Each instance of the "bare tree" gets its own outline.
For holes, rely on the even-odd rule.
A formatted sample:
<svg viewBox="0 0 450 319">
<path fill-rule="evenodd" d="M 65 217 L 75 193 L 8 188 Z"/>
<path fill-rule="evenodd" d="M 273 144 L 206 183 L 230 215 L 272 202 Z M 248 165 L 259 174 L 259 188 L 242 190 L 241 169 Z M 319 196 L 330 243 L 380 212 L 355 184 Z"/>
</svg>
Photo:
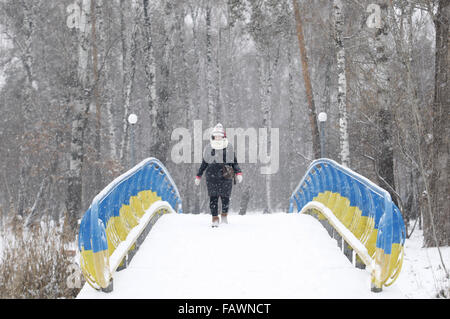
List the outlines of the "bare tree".
<svg viewBox="0 0 450 319">
<path fill-rule="evenodd" d="M 390 11 L 393 10 L 392 5 L 388 0 L 379 1 L 381 23 L 373 29 L 373 48 L 375 63 L 374 71 L 375 71 L 377 111 L 377 120 L 380 151 L 377 157 L 376 168 L 379 184 L 389 191 L 395 203 L 397 200 L 397 196 L 395 196 L 394 159 L 393 136 L 394 129 L 393 125 L 394 121 L 394 113 L 392 112 L 394 100 L 392 95 L 391 84 L 391 70 L 393 55 L 391 39 L 392 40 L 391 30 Z"/>
<path fill-rule="evenodd" d="M 293 2 L 294 14 L 296 23 L 296 27 L 301 59 L 302 63 L 302 70 L 308 105 L 309 116 L 312 138 L 313 149 L 313 153 L 315 158 L 320 158 L 320 138 L 319 131 L 317 123 L 317 117 L 313 94 L 312 89 L 311 80 L 309 70 L 308 59 L 303 32 L 303 27 L 300 12 L 299 6 L 297 0 L 292 0 Z"/>
<path fill-rule="evenodd" d="M 336 50 L 337 71 L 338 81 L 338 89 L 337 102 L 339 111 L 340 155 L 341 163 L 346 166 L 350 166 L 350 159 L 349 138 L 347 129 L 347 125 L 348 120 L 346 103 L 347 89 L 347 82 L 345 66 L 345 51 L 343 39 L 343 28 L 344 24 L 343 17 L 343 5 L 341 0 L 334 0 L 333 4 L 334 14 L 334 19 L 335 31 L 334 38 Z"/>
<path fill-rule="evenodd" d="M 122 163 L 124 163 L 126 159 L 126 154 L 128 153 L 129 133 L 129 124 L 127 119 L 130 112 L 132 96 L 135 80 L 137 58 L 138 24 L 140 16 L 138 10 L 136 9 L 133 15 L 131 30 L 131 36 L 129 41 L 127 41 L 127 27 L 126 29 L 127 22 L 124 15 L 125 9 L 124 0 L 121 0 L 120 4 L 121 16 L 121 33 L 122 55 L 122 90 L 123 102 L 122 131 L 122 135 L 119 152 L 119 158 Z"/>
<path fill-rule="evenodd" d="M 431 245 L 442 246 L 446 246 L 450 245 L 450 210 L 448 205 L 450 197 L 450 162 L 449 147 L 450 125 L 448 116 L 450 108 L 449 71 L 450 48 L 449 41 L 450 5 L 450 1 L 446 0 L 440 0 L 437 4 L 437 13 L 434 17 L 435 33 L 436 39 L 434 96 L 432 107 L 432 143 L 430 161 L 431 165 L 430 188 L 430 203 L 432 207 L 432 225 L 433 229 L 432 234 L 425 234 L 427 242 Z M 432 241 L 430 237 L 435 237 Z"/>
<path fill-rule="evenodd" d="M 151 125 L 154 139 L 156 137 L 155 133 L 157 126 L 157 114 L 159 110 L 158 105 L 156 94 L 156 63 L 154 55 L 153 42 L 152 29 L 152 25 L 150 16 L 151 10 L 148 0 L 143 0 L 144 24 L 143 30 L 145 43 L 144 45 L 145 67 L 145 71 L 147 95 L 148 110 L 150 115 Z"/>
<path fill-rule="evenodd" d="M 73 115 L 71 137 L 71 143 L 69 173 L 67 184 L 67 192 L 66 205 L 69 216 L 72 220 L 72 224 L 74 229 L 76 228 L 76 220 L 80 217 L 82 204 L 82 169 L 84 161 L 84 138 L 87 126 L 87 117 L 90 107 L 92 90 L 91 89 L 90 76 L 88 70 L 91 23 L 88 19 L 90 10 L 90 0 L 83 0 L 81 4 L 81 12 L 79 24 L 78 43 L 78 61 L 76 78 L 73 78 L 74 95 L 72 99 Z"/>
<path fill-rule="evenodd" d="M 212 70 L 213 66 L 212 57 L 212 51 L 211 28 L 211 20 L 212 12 L 211 5 L 210 1 L 207 1 L 205 10 L 206 10 L 205 16 L 206 28 L 206 65 L 207 87 L 207 99 L 208 125 L 214 128 L 217 116 L 216 111 L 214 105 L 214 100 L 213 96 L 214 90 L 213 86 L 214 82 L 213 81 Z"/>
</svg>

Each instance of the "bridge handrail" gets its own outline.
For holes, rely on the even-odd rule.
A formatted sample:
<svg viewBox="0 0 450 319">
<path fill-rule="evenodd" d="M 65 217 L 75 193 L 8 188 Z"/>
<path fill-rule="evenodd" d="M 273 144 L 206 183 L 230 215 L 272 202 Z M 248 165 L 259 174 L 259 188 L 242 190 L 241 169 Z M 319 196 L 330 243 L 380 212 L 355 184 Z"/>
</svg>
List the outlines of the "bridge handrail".
<svg viewBox="0 0 450 319">
<path fill-rule="evenodd" d="M 164 201 L 157 201 L 150 206 L 146 213 L 141 219 L 139 224 L 131 230 L 127 237 L 126 241 L 122 241 L 120 245 L 115 249 L 113 253 L 110 257 L 110 273 L 113 274 L 119 267 L 124 260 L 124 258 L 127 258 L 130 251 L 135 249 L 133 247 L 139 239 L 142 234 L 144 234 L 148 226 L 152 221 L 155 216 L 155 213 L 160 210 L 163 209 L 173 212 L 173 209 L 170 204 Z M 129 258 L 126 262 L 130 262 Z"/>
<path fill-rule="evenodd" d="M 359 241 L 354 234 L 349 231 L 333 213 L 329 208 L 320 202 L 312 201 L 303 207 L 300 213 L 307 213 L 307 210 L 315 209 L 320 210 L 321 213 L 326 216 L 327 220 L 331 225 L 339 234 L 353 249 L 360 257 L 371 273 L 375 268 L 374 260 L 369 254 L 366 247 Z"/>
<path fill-rule="evenodd" d="M 133 256 L 138 246 L 139 237 L 145 236 L 159 217 L 161 212 L 173 212 L 182 213 L 182 200 L 176 185 L 165 167 L 158 159 L 152 157 L 146 159 L 112 181 L 98 194 L 94 198 L 90 206 L 82 218 L 79 231 L 78 246 L 80 253 L 80 265 L 87 282 L 95 289 L 107 291 L 112 288 L 112 276 L 119 264 L 126 265 L 128 259 Z"/>
<path fill-rule="evenodd" d="M 394 282 L 400 271 L 403 258 L 403 246 L 405 239 L 405 228 L 401 212 L 393 202 L 389 193 L 363 176 L 329 159 L 322 158 L 314 161 L 310 164 L 305 174 L 290 197 L 289 212 L 293 213 L 295 203 L 299 213 L 310 202 L 321 202 L 330 208 L 339 220 L 345 220 L 347 227 L 350 227 L 353 233 L 358 233 L 358 240 L 367 247 L 371 259 L 362 258 L 365 264 L 374 271 L 373 280 L 374 290 L 380 291 L 382 285 L 387 286 Z M 330 220 L 322 210 L 320 204 L 313 207 L 320 212 L 320 218 Z M 359 257 L 364 257 L 362 251 Z M 370 265 L 373 259 L 375 265 Z"/>
<path fill-rule="evenodd" d="M 177 187 L 175 183 L 165 167 L 159 160 L 153 157 L 145 159 L 135 166 L 115 179 L 109 184 L 98 194 L 94 198 L 91 205 L 95 202 L 100 202 L 106 197 L 121 183 L 136 173 L 145 166 L 149 165 L 154 164 L 158 165 L 165 174 L 171 185 L 173 186 L 180 201 L 179 203 L 180 205 L 179 209 L 181 209 L 181 197 Z M 178 212 L 182 212 L 177 210 L 174 206 L 174 209 Z"/>
<path fill-rule="evenodd" d="M 380 195 L 387 198 L 391 200 L 390 194 L 384 189 L 375 184 L 371 181 L 365 177 L 357 173 L 346 167 L 339 164 L 333 160 L 329 159 L 322 158 L 314 161 L 310 164 L 305 174 L 292 194 L 296 193 L 304 182 L 307 177 L 309 172 L 315 167 L 319 164 L 323 164 L 330 165 L 337 169 L 342 171 L 346 175 L 350 176 L 364 184 L 364 185 Z"/>
</svg>

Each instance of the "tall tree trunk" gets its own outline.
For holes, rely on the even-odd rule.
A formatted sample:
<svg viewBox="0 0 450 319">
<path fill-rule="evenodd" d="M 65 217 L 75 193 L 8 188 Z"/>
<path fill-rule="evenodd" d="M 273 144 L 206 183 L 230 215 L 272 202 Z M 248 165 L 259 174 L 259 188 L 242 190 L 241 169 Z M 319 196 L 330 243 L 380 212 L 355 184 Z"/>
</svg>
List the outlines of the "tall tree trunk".
<svg viewBox="0 0 450 319">
<path fill-rule="evenodd" d="M 149 0 L 143 0 L 144 10 L 144 29 L 145 41 L 144 45 L 145 65 L 146 86 L 147 90 L 148 109 L 151 117 L 152 134 L 154 134 L 157 125 L 156 122 L 156 114 L 158 113 L 158 109 L 156 93 L 156 69 L 154 53 L 153 45 L 152 26 L 150 15 L 150 11 Z"/>
<path fill-rule="evenodd" d="M 207 0 L 206 9 L 206 58 L 207 94 L 207 105 L 208 123 L 209 127 L 214 127 L 216 120 L 216 116 L 214 108 L 213 91 L 213 87 L 212 64 L 212 52 L 211 29 L 211 4 Z"/>
<path fill-rule="evenodd" d="M 449 117 L 450 103 L 449 76 L 450 60 L 449 43 L 450 1 L 446 0 L 440 0 L 438 3 L 437 13 L 434 20 L 436 35 L 435 74 L 435 79 L 434 100 L 432 108 L 432 133 L 433 137 L 431 149 L 431 156 L 430 160 L 431 166 L 430 189 L 432 214 L 431 219 L 432 232 L 425 232 L 425 241 L 427 246 L 446 246 L 450 245 L 450 211 L 449 207 L 450 193 L 450 161 L 449 157 L 450 143 L 449 139 L 450 133 L 450 124 Z"/>
<path fill-rule="evenodd" d="M 333 4 L 335 24 L 335 38 L 334 36 L 336 51 L 338 83 L 338 90 L 337 101 L 339 113 L 340 151 L 340 155 L 341 163 L 345 166 L 350 166 L 350 160 L 349 139 L 347 127 L 348 118 L 347 116 L 346 97 L 347 83 L 345 69 L 345 50 L 343 40 L 343 28 L 344 24 L 343 17 L 343 5 L 341 0 L 334 0 Z"/>
<path fill-rule="evenodd" d="M 263 127 L 270 131 L 272 119 L 272 115 L 270 103 L 270 99 L 269 92 L 272 88 L 269 88 L 270 75 L 266 75 L 267 72 L 266 60 L 266 56 L 261 53 L 259 59 L 259 74 L 261 106 L 263 113 Z M 271 213 L 271 175 L 267 174 L 265 177 L 265 206 L 264 213 Z M 268 150 L 270 150 L 269 140 L 270 141 L 269 133 L 267 131 L 267 141 L 266 145 Z M 270 64 L 270 60 L 267 63 Z"/>
<path fill-rule="evenodd" d="M 311 129 L 313 150 L 313 154 L 315 158 L 320 158 L 320 138 L 319 131 L 317 123 L 317 118 L 314 100 L 313 95 L 308 63 L 308 59 L 306 51 L 305 43 L 304 39 L 302 22 L 298 5 L 297 0 L 293 0 L 293 5 L 296 24 L 297 34 L 299 45 L 302 64 L 302 70 L 308 105 L 309 117 Z"/>
<path fill-rule="evenodd" d="M 95 166 L 94 170 L 95 174 L 95 184 L 97 191 L 101 190 L 103 184 L 100 165 L 101 159 L 101 143 L 102 145 L 101 136 L 101 105 L 99 93 L 99 77 L 98 62 L 99 50 L 97 29 L 102 30 L 103 25 L 102 8 L 102 0 L 91 0 L 90 8 L 91 28 L 92 54 L 93 82 L 93 97 L 96 110 L 95 140 L 94 144 L 95 150 Z M 98 16 L 100 19 L 97 20 Z"/>
<path fill-rule="evenodd" d="M 116 144 L 116 129 L 114 121 L 115 116 L 114 111 L 112 100 L 112 91 L 111 86 L 112 84 L 109 80 L 106 84 L 105 97 L 106 95 L 107 100 L 105 104 L 108 135 L 109 145 L 109 157 L 116 165 L 118 161 L 118 156 Z M 105 74 L 108 74 L 109 68 L 105 64 Z"/>
<path fill-rule="evenodd" d="M 186 57 L 185 36 L 184 21 L 186 14 L 184 6 L 178 4 L 176 11 L 176 25 L 179 41 L 179 52 L 183 68 L 181 74 L 181 90 L 182 102 L 185 109 L 185 127 L 189 129 L 193 127 L 192 114 L 193 108 L 189 93 L 189 87 L 188 83 L 189 71 L 190 69 Z M 184 174 L 184 181 L 185 187 L 183 203 L 183 213 L 191 213 L 192 211 L 191 203 L 193 198 L 192 186 L 195 168 L 193 164 L 186 164 L 186 168 Z"/>
<path fill-rule="evenodd" d="M 169 99 L 172 95 L 172 89 L 174 86 L 171 82 L 171 60 L 173 56 L 173 52 L 174 48 L 172 38 L 175 29 L 174 16 L 174 11 L 173 7 L 176 2 L 169 0 L 164 3 L 163 35 L 162 36 L 164 40 L 163 47 L 163 54 L 160 65 L 161 69 L 161 77 L 159 81 L 159 87 L 157 95 L 158 108 L 154 108 L 155 110 L 154 114 L 156 123 L 156 130 L 152 136 L 153 136 L 155 140 L 151 148 L 151 152 L 156 157 L 164 164 L 166 164 L 169 147 L 170 133 L 168 121 L 170 108 L 169 107 Z"/>
<path fill-rule="evenodd" d="M 234 53 L 233 54 L 234 44 L 232 33 L 233 27 L 235 23 L 233 16 L 232 9 L 233 1 L 227 1 L 227 15 L 228 19 L 227 32 L 227 53 L 226 60 L 228 61 L 227 74 L 228 84 L 228 88 L 226 96 L 227 106 L 226 114 L 225 118 L 228 123 L 236 118 L 236 114 L 237 110 L 236 107 L 239 97 L 236 91 L 236 82 L 235 61 L 236 61 Z"/>
<path fill-rule="evenodd" d="M 144 47 L 146 84 L 151 126 L 149 139 L 150 141 L 149 153 L 160 160 L 164 163 L 166 162 L 168 147 L 168 132 L 167 121 L 169 109 L 168 104 L 170 94 L 169 74 L 170 76 L 170 59 L 171 41 L 170 39 L 173 29 L 172 15 L 174 2 L 170 1 L 163 2 L 163 31 L 162 38 L 164 39 L 163 50 L 163 54 L 160 65 L 161 69 L 161 77 L 158 81 L 160 90 L 156 91 L 156 65 L 153 50 L 152 26 L 150 18 L 150 8 L 148 0 L 143 0 L 144 8 L 144 34 L 146 43 Z"/>
<path fill-rule="evenodd" d="M 198 42 L 198 34 L 197 30 L 198 20 L 198 12 L 199 12 L 198 8 L 194 8 L 193 6 L 190 6 L 190 14 L 192 18 L 193 23 L 192 24 L 192 42 L 194 59 L 193 72 L 194 78 L 193 82 L 194 93 L 193 91 L 194 100 L 199 102 L 197 104 L 201 101 L 200 86 L 201 81 L 200 72 L 201 71 L 200 64 L 200 58 Z M 199 117 L 199 107 L 196 107 L 196 112 L 192 114 L 197 118 Z"/>
<path fill-rule="evenodd" d="M 258 51 L 260 52 L 259 61 L 260 94 L 261 100 L 261 108 L 263 112 L 263 126 L 267 131 L 267 141 L 266 145 L 269 152 L 272 150 L 271 144 L 272 124 L 272 98 L 273 78 L 278 66 L 280 52 L 278 48 L 272 65 L 271 63 L 270 54 L 264 55 L 266 54 L 261 53 L 263 49 L 261 47 Z M 270 173 L 265 175 L 265 198 L 266 200 L 264 213 L 272 213 L 272 174 Z M 270 154 L 271 158 L 275 154 Z M 270 51 L 270 48 L 266 49 Z"/>
<path fill-rule="evenodd" d="M 84 137 L 87 126 L 87 117 L 90 105 L 90 98 L 89 77 L 88 72 L 90 23 L 87 19 L 90 11 L 90 0 L 83 0 L 81 7 L 82 12 L 79 26 L 78 47 L 78 62 L 77 79 L 75 80 L 77 93 L 73 98 L 73 115 L 71 136 L 70 159 L 67 186 L 66 206 L 72 229 L 76 229 L 77 226 L 76 221 L 81 216 L 82 200 L 82 169 L 84 161 Z"/>
<path fill-rule="evenodd" d="M 294 161 L 294 155 L 293 148 L 296 142 L 297 135 L 297 131 L 295 127 L 295 120 L 294 113 L 295 115 L 294 104 L 294 91 L 295 91 L 293 74 L 294 66 L 292 54 L 291 46 L 289 46 L 287 54 L 288 64 L 288 89 L 289 111 L 289 128 L 288 132 L 289 136 L 289 142 L 287 163 L 289 163 L 289 166 L 287 170 L 288 175 L 287 177 L 289 184 L 289 189 L 293 190 L 295 186 L 296 180 L 294 180 L 295 177 L 293 165 Z"/>
<path fill-rule="evenodd" d="M 200 57 L 198 47 L 197 19 L 198 17 L 198 8 L 196 9 L 192 6 L 190 6 L 190 14 L 193 20 L 192 27 L 192 41 L 194 58 L 193 73 L 195 77 L 194 80 L 194 89 L 193 96 L 195 101 L 199 101 L 193 106 L 192 113 L 192 118 L 196 119 L 200 118 L 200 109 L 199 104 L 201 100 L 200 87 L 201 78 L 200 77 Z M 193 202 L 193 213 L 198 214 L 200 213 L 202 193 L 202 189 L 200 186 L 196 192 L 194 192 Z M 196 165 L 201 164 L 194 161 L 193 175 L 196 174 Z"/>
<path fill-rule="evenodd" d="M 225 110 L 221 94 L 222 96 L 221 69 L 220 61 L 221 51 L 222 32 L 221 28 L 219 20 L 218 33 L 218 41 L 216 55 L 217 55 L 216 62 L 216 77 L 217 75 L 216 83 L 217 81 L 216 88 L 216 101 L 217 117 L 217 121 L 223 123 L 224 123 L 225 119 Z"/>
<path fill-rule="evenodd" d="M 128 154 L 129 129 L 128 116 L 130 112 L 132 94 L 134 86 L 136 67 L 137 45 L 138 26 L 139 16 L 137 12 L 134 12 L 134 22 L 132 26 L 130 43 L 127 45 L 126 34 L 126 21 L 123 15 L 121 17 L 121 35 L 122 39 L 123 75 L 123 106 L 122 129 L 122 134 L 119 153 L 119 157 L 122 164 L 126 166 L 127 152 Z M 121 10 L 124 11 L 123 4 L 121 0 Z"/>
<path fill-rule="evenodd" d="M 34 102 L 34 90 L 37 89 L 33 68 L 34 61 L 32 48 L 35 30 L 35 16 L 33 12 L 34 3 L 22 2 L 21 7 L 23 14 L 23 23 L 24 45 L 21 51 L 20 59 L 24 69 L 26 82 L 24 88 L 24 101 L 21 113 L 22 118 L 23 116 L 22 125 L 23 129 L 19 147 L 21 155 L 19 161 L 20 165 L 20 169 L 18 193 L 18 215 L 23 216 L 25 208 L 28 203 L 26 194 L 27 190 L 28 181 L 27 181 L 30 170 L 30 163 L 26 148 L 26 132 L 29 128 L 33 120 L 33 115 L 32 111 Z"/>
<path fill-rule="evenodd" d="M 114 69 L 114 62 L 108 57 L 109 49 L 107 46 L 107 41 L 108 35 L 107 31 L 111 29 L 111 18 L 118 9 L 117 5 L 114 5 L 112 11 L 107 12 L 105 8 L 100 7 L 98 11 L 102 13 L 101 23 L 99 23 L 99 32 L 102 51 L 101 55 L 103 59 L 102 67 L 104 75 L 103 88 L 101 96 L 105 106 L 106 133 L 110 159 L 115 165 L 118 164 L 118 156 L 116 142 L 116 128 L 114 118 L 115 120 L 115 109 L 113 105 L 114 95 L 114 90 L 113 86 L 115 81 L 114 77 L 110 75 Z M 123 70 L 122 67 L 118 69 L 120 75 Z M 122 56 L 118 56 L 122 65 Z M 108 12 L 109 16 L 107 16 Z"/>
<path fill-rule="evenodd" d="M 103 63 L 103 67 L 105 76 L 104 79 L 103 92 L 102 96 L 104 101 L 106 113 L 106 133 L 109 151 L 109 157 L 112 163 L 116 165 L 119 163 L 117 142 L 116 139 L 116 130 L 117 130 L 115 121 L 116 115 L 116 108 L 113 106 L 118 104 L 117 103 L 113 103 L 115 95 L 114 84 L 116 80 L 112 75 L 115 69 L 114 66 L 113 59 L 107 56 L 109 49 L 106 48 L 107 39 L 108 35 L 107 30 L 111 29 L 111 24 L 110 19 L 106 20 L 100 33 L 102 38 Z M 122 68 L 118 68 L 119 74 L 122 72 Z M 104 18 L 110 18 L 114 14 L 113 12 L 110 16 Z M 119 56 L 119 60 L 123 57 Z M 106 26 L 106 21 L 109 22 Z"/>
<path fill-rule="evenodd" d="M 379 138 L 380 151 L 377 163 L 379 184 L 384 188 L 388 190 L 394 202 L 397 203 L 397 196 L 395 192 L 394 165 L 393 131 L 394 115 L 392 111 L 393 105 L 392 93 L 390 79 L 390 69 L 392 61 L 392 53 L 389 42 L 390 29 L 389 18 L 390 10 L 393 10 L 389 0 L 381 0 L 379 4 L 381 11 L 381 16 L 382 22 L 380 27 L 375 30 L 374 40 L 375 62 L 375 73 L 377 88 L 377 93 Z"/>
</svg>

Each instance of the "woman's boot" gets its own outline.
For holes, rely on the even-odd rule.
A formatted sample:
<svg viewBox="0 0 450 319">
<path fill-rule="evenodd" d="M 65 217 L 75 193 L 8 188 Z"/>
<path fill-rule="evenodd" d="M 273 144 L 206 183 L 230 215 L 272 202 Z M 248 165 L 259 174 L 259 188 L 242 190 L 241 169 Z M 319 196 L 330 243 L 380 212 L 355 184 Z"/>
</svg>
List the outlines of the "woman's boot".
<svg viewBox="0 0 450 319">
<path fill-rule="evenodd" d="M 227 213 L 221 213 L 221 223 L 228 224 L 227 217 Z"/>
<path fill-rule="evenodd" d="M 212 219 L 212 227 L 218 227 L 219 225 L 219 217 L 217 216 L 213 216 Z"/>
</svg>

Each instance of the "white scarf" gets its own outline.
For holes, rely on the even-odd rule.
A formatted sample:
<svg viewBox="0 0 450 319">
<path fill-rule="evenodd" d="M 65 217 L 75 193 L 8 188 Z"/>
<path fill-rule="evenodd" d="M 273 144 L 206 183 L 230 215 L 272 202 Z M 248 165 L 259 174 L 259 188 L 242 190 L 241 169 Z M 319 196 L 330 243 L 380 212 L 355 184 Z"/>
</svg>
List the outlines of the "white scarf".
<svg viewBox="0 0 450 319">
<path fill-rule="evenodd" d="M 228 145 L 228 139 L 226 138 L 221 139 L 223 140 L 210 140 L 211 147 L 214 149 L 218 150 L 226 148 Z"/>
</svg>

